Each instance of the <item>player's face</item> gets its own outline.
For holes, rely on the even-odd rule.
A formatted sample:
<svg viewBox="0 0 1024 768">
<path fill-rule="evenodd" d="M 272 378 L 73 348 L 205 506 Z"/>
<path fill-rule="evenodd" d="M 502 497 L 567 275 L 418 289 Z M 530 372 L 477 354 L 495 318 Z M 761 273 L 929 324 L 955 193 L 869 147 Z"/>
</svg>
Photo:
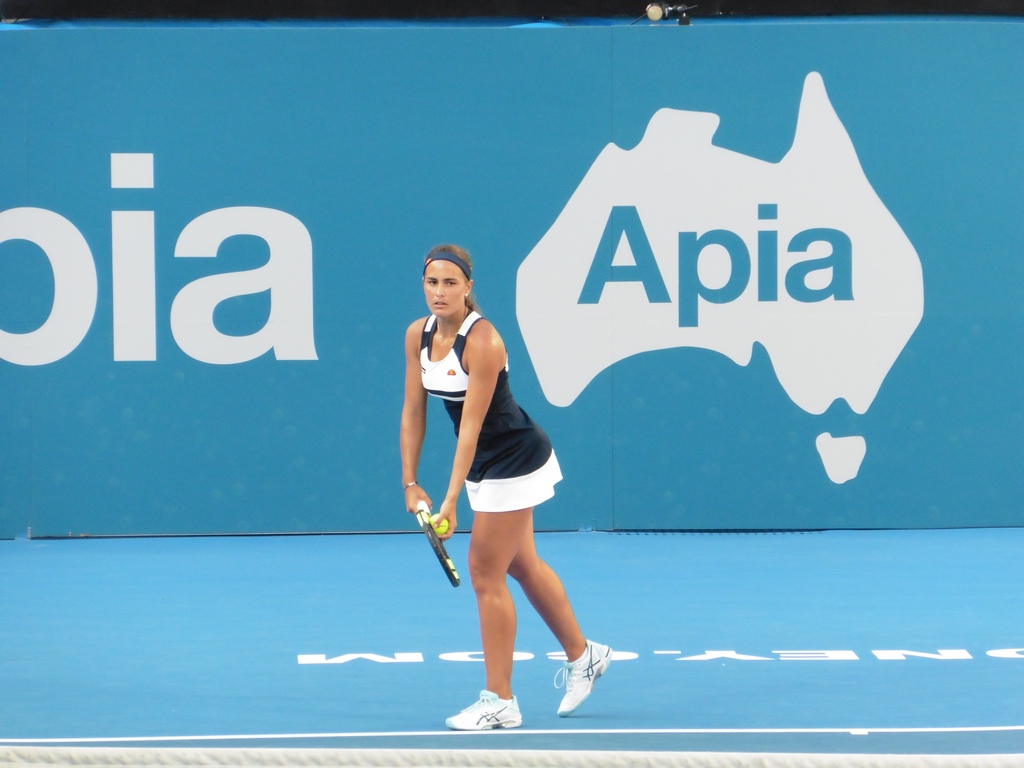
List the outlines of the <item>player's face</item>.
<svg viewBox="0 0 1024 768">
<path fill-rule="evenodd" d="M 442 318 L 456 318 L 460 320 L 464 314 L 466 305 L 465 300 L 472 286 L 472 281 L 468 280 L 458 266 L 448 261 L 432 261 L 427 265 L 423 279 L 423 285 L 426 303 L 432 314 Z"/>
</svg>

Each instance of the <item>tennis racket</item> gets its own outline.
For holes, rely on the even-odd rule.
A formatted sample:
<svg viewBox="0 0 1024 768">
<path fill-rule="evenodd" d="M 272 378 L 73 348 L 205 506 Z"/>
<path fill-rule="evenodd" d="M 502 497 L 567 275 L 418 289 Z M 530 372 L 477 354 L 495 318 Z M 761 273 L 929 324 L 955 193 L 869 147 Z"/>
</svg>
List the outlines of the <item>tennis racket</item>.
<svg viewBox="0 0 1024 768">
<path fill-rule="evenodd" d="M 416 514 L 417 519 L 421 528 L 426 535 L 444 571 L 453 587 L 458 587 L 461 582 L 453 562 L 447 553 L 443 543 L 434 530 L 431 521 L 430 511 L 425 501 L 421 500 L 418 504 Z"/>
</svg>

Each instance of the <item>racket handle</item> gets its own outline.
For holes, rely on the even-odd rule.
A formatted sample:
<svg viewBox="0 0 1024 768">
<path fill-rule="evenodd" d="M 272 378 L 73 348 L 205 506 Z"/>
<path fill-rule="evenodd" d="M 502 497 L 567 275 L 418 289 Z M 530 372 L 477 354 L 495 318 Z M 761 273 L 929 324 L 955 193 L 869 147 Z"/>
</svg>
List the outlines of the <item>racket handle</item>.
<svg viewBox="0 0 1024 768">
<path fill-rule="evenodd" d="M 417 511 L 421 510 L 429 514 L 430 514 L 430 509 L 425 500 L 420 500 L 417 505 Z"/>
</svg>

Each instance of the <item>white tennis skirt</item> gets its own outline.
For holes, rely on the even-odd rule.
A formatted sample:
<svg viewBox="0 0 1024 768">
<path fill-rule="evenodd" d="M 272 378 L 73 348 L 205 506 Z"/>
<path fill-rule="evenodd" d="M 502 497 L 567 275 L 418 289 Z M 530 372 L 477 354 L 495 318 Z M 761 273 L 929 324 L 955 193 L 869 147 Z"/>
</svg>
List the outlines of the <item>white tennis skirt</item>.
<svg viewBox="0 0 1024 768">
<path fill-rule="evenodd" d="M 553 497 L 555 484 L 561 480 L 563 476 L 553 450 L 548 460 L 542 467 L 527 475 L 512 478 L 492 479 L 485 479 L 478 483 L 465 481 L 470 507 L 476 512 L 504 512 L 530 508 Z"/>
</svg>

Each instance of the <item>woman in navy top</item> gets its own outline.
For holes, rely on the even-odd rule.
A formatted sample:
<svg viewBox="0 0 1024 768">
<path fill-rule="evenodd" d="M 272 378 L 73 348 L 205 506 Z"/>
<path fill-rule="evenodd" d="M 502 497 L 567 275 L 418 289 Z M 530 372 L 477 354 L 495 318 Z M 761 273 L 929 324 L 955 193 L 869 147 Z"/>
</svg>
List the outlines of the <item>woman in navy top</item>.
<svg viewBox="0 0 1024 768">
<path fill-rule="evenodd" d="M 515 402 L 509 389 L 507 356 L 503 341 L 493 326 L 479 314 L 472 296 L 472 264 L 469 253 L 455 245 L 442 245 L 431 250 L 424 263 L 423 288 L 430 315 L 412 322 L 405 335 L 406 375 L 400 439 L 406 507 L 413 513 L 421 500 L 433 507 L 416 474 L 426 429 L 426 399 L 428 394 L 441 398 L 456 430 L 457 442 L 451 477 L 437 516 L 450 524 L 445 540 L 457 530 L 457 500 L 464 484 L 474 513 L 468 559 L 469 573 L 477 600 L 487 686 L 476 703 L 445 721 L 450 729 L 465 730 L 516 727 L 522 722 L 517 700 L 512 694 L 511 678 L 516 627 L 515 607 L 506 583 L 507 574 L 517 580 L 530 601 L 564 649 L 567 660 L 556 679 L 556 686 L 563 680 L 567 690 L 557 713 L 570 715 L 587 696 L 613 656 L 610 648 L 584 639 L 558 575 L 537 555 L 533 532 L 533 507 L 552 497 L 561 473 L 548 437 Z"/>
</svg>

